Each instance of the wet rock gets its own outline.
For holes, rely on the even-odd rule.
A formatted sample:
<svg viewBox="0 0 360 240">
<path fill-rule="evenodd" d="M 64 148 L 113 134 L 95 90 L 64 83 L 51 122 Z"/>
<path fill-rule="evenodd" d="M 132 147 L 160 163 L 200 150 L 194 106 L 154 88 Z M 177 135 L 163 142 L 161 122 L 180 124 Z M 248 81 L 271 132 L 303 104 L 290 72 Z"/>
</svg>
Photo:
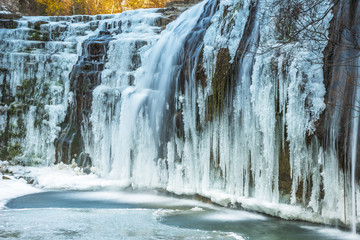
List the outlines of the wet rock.
<svg viewBox="0 0 360 240">
<path fill-rule="evenodd" d="M 200 0 L 177 0 L 179 1 L 175 1 L 167 2 L 165 6 L 166 7 L 182 6 L 193 5 L 198 3 L 202 1 Z"/>
<path fill-rule="evenodd" d="M 357 62 L 359 50 L 359 37 L 360 32 L 358 27 L 359 11 L 359 5 L 358 1 L 339 1 L 339 3 L 333 7 L 334 17 L 331 22 L 329 32 L 329 41 L 327 46 L 324 51 L 324 81 L 326 89 L 325 102 L 327 106 L 321 117 L 316 124 L 316 130 L 315 134 L 325 149 L 330 147 L 337 146 L 338 162 L 340 169 L 347 176 L 352 175 L 345 172 L 350 169 L 351 150 L 350 150 L 352 135 L 350 122 L 354 121 L 351 114 L 354 107 L 354 101 L 356 94 L 357 85 L 359 84 L 359 76 L 357 70 L 358 63 Z M 358 141 L 356 167 L 356 180 L 360 181 L 360 141 Z M 338 118 L 338 126 L 333 126 Z M 337 132 L 337 134 L 332 133 Z"/>
<path fill-rule="evenodd" d="M 92 172 L 90 167 L 86 167 L 84 168 L 83 169 L 83 173 L 88 174 L 90 174 Z"/>
<path fill-rule="evenodd" d="M 14 29 L 18 26 L 18 22 L 11 20 L 0 20 L 0 29 Z"/>
<path fill-rule="evenodd" d="M 216 63 L 215 73 L 212 82 L 213 95 L 209 96 L 208 103 L 208 110 L 206 119 L 211 120 L 215 117 L 220 115 L 223 110 L 225 104 L 225 100 L 227 93 L 231 88 L 233 84 L 232 81 L 233 76 L 232 73 L 232 65 L 230 62 L 231 57 L 230 56 L 229 49 L 225 48 L 219 50 Z"/>
<path fill-rule="evenodd" d="M 285 146 L 281 146 L 280 148 L 279 157 L 279 190 L 281 197 L 281 202 L 286 203 L 290 203 L 290 196 L 292 184 L 292 180 L 290 174 L 291 169 L 290 168 L 290 161 L 289 144 L 287 141 L 283 141 L 283 142 Z"/>
<path fill-rule="evenodd" d="M 106 31 L 100 31 L 100 33 L 99 33 L 101 36 L 106 35 L 111 35 L 110 31 L 104 30 Z"/>
<path fill-rule="evenodd" d="M 175 116 L 175 120 L 176 132 L 178 138 L 183 138 L 185 137 L 184 130 L 184 125 L 183 116 L 181 111 L 178 111 Z"/>
<path fill-rule="evenodd" d="M 81 129 L 86 122 L 89 122 L 91 111 L 93 95 L 93 91 L 101 82 L 101 73 L 104 68 L 105 61 L 107 60 L 107 51 L 109 42 L 112 40 L 111 35 L 105 34 L 104 33 L 88 39 L 83 43 L 84 54 L 79 59 L 77 63 L 74 67 L 70 75 L 70 89 L 74 94 L 75 101 L 73 105 L 69 106 L 65 120 L 61 126 L 62 130 L 58 138 L 55 142 L 56 148 L 56 163 L 62 162 L 70 165 L 74 158 L 78 167 L 91 166 L 91 160 L 88 154 L 84 152 L 84 144 L 81 132 Z"/>
<path fill-rule="evenodd" d="M 200 0 L 182 0 L 178 1 L 167 2 L 165 8 L 157 10 L 162 13 L 163 17 L 158 19 L 157 22 L 157 26 L 159 26 L 163 29 L 165 29 L 167 24 L 168 24 L 174 20 L 183 12 L 192 6 L 202 1 Z"/>
<path fill-rule="evenodd" d="M 46 24 L 48 24 L 48 22 L 44 21 L 38 21 L 34 23 L 34 29 L 36 30 L 40 30 L 41 29 L 41 25 Z"/>
<path fill-rule="evenodd" d="M 26 176 L 22 176 L 19 178 L 23 178 L 27 183 L 27 184 L 31 184 L 31 185 L 35 183 L 35 179 L 31 177 Z"/>
<path fill-rule="evenodd" d="M 11 13 L 9 14 L 0 14 L 0 19 L 13 20 L 20 19 L 21 17 L 20 15 Z"/>
<path fill-rule="evenodd" d="M 173 21 L 174 20 L 168 17 L 160 17 L 162 18 L 158 18 L 157 21 L 156 25 L 162 28 L 163 30 L 166 26 L 166 25 Z"/>
<path fill-rule="evenodd" d="M 203 60 L 203 55 L 204 49 L 202 49 L 199 57 L 199 61 L 196 68 L 196 77 L 197 83 L 196 81 L 197 86 L 201 85 L 204 89 L 207 85 L 207 78 L 205 73 L 205 69 L 204 68 L 202 58 Z"/>
</svg>

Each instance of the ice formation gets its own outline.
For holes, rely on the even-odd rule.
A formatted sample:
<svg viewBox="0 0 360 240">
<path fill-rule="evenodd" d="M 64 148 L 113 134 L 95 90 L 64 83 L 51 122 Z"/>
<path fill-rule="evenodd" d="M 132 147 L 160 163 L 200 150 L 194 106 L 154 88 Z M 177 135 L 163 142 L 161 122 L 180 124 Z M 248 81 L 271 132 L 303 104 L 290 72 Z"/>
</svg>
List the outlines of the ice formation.
<svg viewBox="0 0 360 240">
<path fill-rule="evenodd" d="M 301 219 L 332 223 L 337 219 L 347 226 L 352 221 L 355 229 L 360 208 L 357 203 L 360 196 L 355 169 L 358 151 L 359 118 L 353 117 L 350 125 L 351 146 L 345 150 L 337 144 L 340 129 L 339 118 L 322 120 L 327 109 L 325 98 L 331 99 L 324 74 L 324 55 L 328 41 L 319 41 L 309 25 L 305 35 L 298 34 L 298 39 L 286 39 L 291 24 L 306 25 L 314 15 L 324 16 L 315 27 L 327 36 L 333 17 L 333 11 L 327 11 L 331 1 L 323 1 L 292 23 L 284 23 L 279 20 L 284 9 L 273 1 L 251 0 L 230 0 L 224 1 L 206 0 L 187 10 L 165 28 L 161 21 L 168 20 L 163 12 L 157 9 L 130 11 L 115 15 L 58 17 L 25 17 L 10 23 L 6 29 L 0 29 L 0 101 L 0 132 L 7 143 L 0 146 L 16 159 L 27 164 L 37 162 L 48 166 L 56 161 L 75 162 L 84 167 L 91 167 L 102 177 L 120 180 L 135 188 L 159 188 L 180 194 L 200 194 L 226 206 L 239 206 L 290 219 Z M 106 38 L 105 51 L 89 48 L 90 44 L 99 46 Z M 82 76 L 85 82 L 75 86 L 73 82 Z M 355 88 L 352 99 L 355 103 L 360 94 Z M 341 155 L 339 151 L 350 151 L 351 158 Z M 345 0 L 339 4 L 344 8 L 348 7 Z M 90 76 L 95 71 L 96 79 Z M 319 122 L 324 124 L 320 130 Z M 339 166 L 344 161 L 346 166 Z M 356 14 L 360 12 L 357 5 Z"/>
</svg>

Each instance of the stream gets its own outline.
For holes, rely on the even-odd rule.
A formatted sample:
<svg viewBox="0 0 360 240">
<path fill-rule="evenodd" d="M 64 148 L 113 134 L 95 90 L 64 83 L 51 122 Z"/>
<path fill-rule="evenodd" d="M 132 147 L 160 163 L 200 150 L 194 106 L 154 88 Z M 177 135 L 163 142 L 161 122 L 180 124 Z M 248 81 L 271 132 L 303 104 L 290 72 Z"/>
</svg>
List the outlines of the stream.
<svg viewBox="0 0 360 240">
<path fill-rule="evenodd" d="M 327 239 L 358 239 L 359 236 L 333 228 L 302 222 L 284 220 L 246 211 L 223 208 L 194 200 L 174 198 L 167 196 L 162 196 L 153 192 L 103 191 L 46 191 L 27 195 L 10 200 L 6 205 L 5 209 L 0 210 L 0 239 L 129 239 L 253 239 L 257 240 L 294 239 L 312 239 L 316 240 Z"/>
</svg>

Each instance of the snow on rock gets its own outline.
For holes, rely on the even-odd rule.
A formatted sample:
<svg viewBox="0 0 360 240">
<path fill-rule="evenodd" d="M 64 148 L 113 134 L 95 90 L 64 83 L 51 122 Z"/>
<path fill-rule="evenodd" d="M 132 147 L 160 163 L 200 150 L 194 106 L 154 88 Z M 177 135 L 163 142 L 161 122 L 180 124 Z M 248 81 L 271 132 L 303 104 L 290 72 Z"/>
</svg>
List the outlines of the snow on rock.
<svg viewBox="0 0 360 240">
<path fill-rule="evenodd" d="M 11 12 L 7 11 L 0 11 L 0 14 L 11 14 Z"/>
<path fill-rule="evenodd" d="M 88 174 L 83 173 L 79 167 L 70 165 L 66 165 L 61 163 L 61 164 L 49 166 L 50 167 L 24 167 L 18 166 L 10 167 L 10 169 L 14 174 L 15 178 L 16 177 L 24 176 L 28 178 L 34 179 L 34 185 L 39 188 L 47 189 L 78 190 L 92 190 L 106 188 L 123 188 L 129 186 L 129 182 L 125 181 L 102 178 L 92 173 Z"/>
<path fill-rule="evenodd" d="M 22 179 L 17 179 L 12 176 L 4 175 L 0 178 L 0 209 L 4 208 L 5 205 L 8 200 L 21 196 L 34 193 L 41 192 L 42 190 L 36 188 L 28 184 L 27 184 L 26 180 Z"/>
</svg>

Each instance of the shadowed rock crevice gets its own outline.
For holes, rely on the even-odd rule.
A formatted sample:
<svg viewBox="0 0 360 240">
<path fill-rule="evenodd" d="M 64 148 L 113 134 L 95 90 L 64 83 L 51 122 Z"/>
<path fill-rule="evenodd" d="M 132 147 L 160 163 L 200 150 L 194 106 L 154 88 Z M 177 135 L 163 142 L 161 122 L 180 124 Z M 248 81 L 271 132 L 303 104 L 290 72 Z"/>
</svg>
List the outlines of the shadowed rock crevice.
<svg viewBox="0 0 360 240">
<path fill-rule="evenodd" d="M 177 61 L 179 68 L 178 73 L 174 74 L 176 77 L 176 81 L 173 81 L 168 99 L 170 108 L 166 112 L 166 117 L 165 121 L 169 127 L 164 129 L 164 133 L 160 134 L 164 137 L 162 141 L 163 143 L 167 143 L 171 137 L 173 137 L 175 133 L 178 138 L 184 138 L 184 125 L 181 105 L 177 110 L 175 100 L 172 96 L 175 94 L 183 95 L 185 92 L 186 85 L 189 84 L 188 88 L 197 87 L 192 85 L 197 83 L 198 77 L 202 77 L 201 81 L 206 82 L 206 77 L 204 71 L 198 69 L 202 65 L 203 39 L 206 31 L 211 23 L 210 21 L 216 10 L 217 6 L 217 2 L 209 2 L 205 7 L 203 12 L 199 19 L 198 23 L 186 39 L 183 47 L 184 51 L 179 57 Z M 186 8 L 195 3 L 190 3 L 190 5 L 185 5 Z M 166 144 L 160 148 L 166 148 Z M 166 150 L 162 150 L 158 152 L 166 152 Z M 168 118 L 169 115 L 173 117 Z M 198 110 L 196 114 L 198 115 Z"/>
<path fill-rule="evenodd" d="M 103 71 L 107 56 L 108 45 L 112 38 L 109 32 L 101 32 L 99 36 L 91 37 L 83 42 L 83 55 L 79 58 L 78 63 L 74 66 L 70 76 L 70 89 L 72 95 L 65 120 L 61 125 L 62 130 L 58 138 L 55 142 L 56 148 L 56 163 L 64 162 L 70 164 L 74 159 L 77 164 L 83 167 L 87 166 L 91 166 L 91 160 L 88 154 L 84 152 L 83 130 L 91 128 L 89 121 L 91 110 L 93 95 L 93 91 L 97 86 L 101 84 L 101 72 Z"/>
<path fill-rule="evenodd" d="M 336 146 L 338 156 L 340 169 L 345 173 L 350 169 L 350 145 L 351 137 L 350 126 L 352 121 L 359 121 L 360 119 L 352 119 L 351 113 L 354 106 L 354 100 L 356 92 L 356 87 L 359 83 L 359 76 L 357 71 L 358 65 L 357 58 L 360 54 L 360 50 L 359 46 L 360 42 L 359 36 L 360 3 L 356 1 L 340 1 L 333 7 L 334 17 L 332 20 L 329 31 L 329 41 L 324 53 L 324 79 L 327 91 L 326 90 L 325 101 L 327 107 L 317 124 L 316 134 L 324 148 Z M 357 168 L 356 173 L 360 172 L 360 141 L 358 141 L 357 164 Z M 357 180 L 360 176 L 357 173 Z"/>
</svg>

